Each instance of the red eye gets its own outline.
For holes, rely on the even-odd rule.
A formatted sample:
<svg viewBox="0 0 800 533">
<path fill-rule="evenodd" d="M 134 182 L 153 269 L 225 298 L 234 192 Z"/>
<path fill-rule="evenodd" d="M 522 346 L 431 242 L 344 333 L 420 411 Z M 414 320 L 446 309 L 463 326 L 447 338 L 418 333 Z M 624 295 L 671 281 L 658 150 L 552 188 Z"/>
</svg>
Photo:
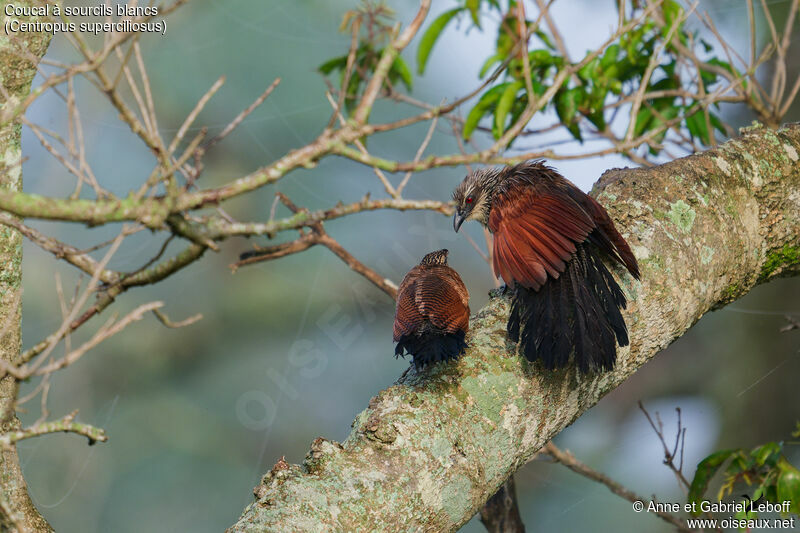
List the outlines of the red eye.
<svg viewBox="0 0 800 533">
<path fill-rule="evenodd" d="M 474 199 L 471 197 L 467 197 L 466 199 L 466 203 L 469 204 L 473 203 Z"/>
</svg>

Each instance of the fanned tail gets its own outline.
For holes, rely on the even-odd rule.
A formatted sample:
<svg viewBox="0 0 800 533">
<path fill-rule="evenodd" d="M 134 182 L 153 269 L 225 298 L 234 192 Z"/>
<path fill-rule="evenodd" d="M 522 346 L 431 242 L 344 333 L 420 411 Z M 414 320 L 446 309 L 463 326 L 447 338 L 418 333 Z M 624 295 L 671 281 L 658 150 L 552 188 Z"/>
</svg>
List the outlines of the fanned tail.
<svg viewBox="0 0 800 533">
<path fill-rule="evenodd" d="M 580 244 L 565 270 L 557 279 L 550 279 L 537 291 L 517 285 L 512 300 L 511 314 L 508 323 L 508 335 L 511 340 L 520 343 L 521 350 L 529 361 L 540 359 L 547 369 L 560 368 L 568 363 L 570 354 L 574 351 L 577 365 L 581 372 L 612 369 L 616 360 L 616 345 L 626 346 L 629 342 L 626 326 L 620 310 L 627 306 L 624 294 L 603 262 L 598 251 L 592 245 Z"/>
<path fill-rule="evenodd" d="M 415 367 L 418 371 L 428 365 L 457 358 L 462 355 L 468 346 L 465 341 L 465 331 L 458 331 L 449 334 L 432 328 L 419 335 L 411 334 L 400 337 L 395 350 L 395 356 L 404 356 L 404 351 L 412 355 Z"/>
</svg>

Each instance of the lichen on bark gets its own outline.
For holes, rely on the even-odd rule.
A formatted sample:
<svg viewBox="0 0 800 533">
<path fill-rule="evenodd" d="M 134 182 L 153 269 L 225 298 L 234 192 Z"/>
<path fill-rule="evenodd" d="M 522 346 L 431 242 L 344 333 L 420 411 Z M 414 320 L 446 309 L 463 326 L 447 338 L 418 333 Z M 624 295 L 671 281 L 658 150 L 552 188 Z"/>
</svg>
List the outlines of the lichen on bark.
<svg viewBox="0 0 800 533">
<path fill-rule="evenodd" d="M 611 372 L 580 377 L 574 367 L 547 372 L 515 355 L 504 334 L 509 302 L 496 297 L 471 319 L 470 350 L 456 363 L 437 366 L 419 374 L 409 370 L 393 386 L 380 392 L 354 420 L 352 432 L 342 444 L 317 439 L 302 466 L 279 462 L 255 490 L 256 498 L 229 531 L 454 531 L 471 518 L 500 485 L 542 446 L 696 322 L 705 313 L 738 298 L 755 286 L 776 276 L 800 273 L 800 162 L 800 127 L 792 126 L 776 131 L 755 127 L 716 149 L 648 169 L 629 169 L 606 171 L 592 192 L 605 205 L 641 262 L 642 280 L 637 282 L 621 271 L 615 272 L 630 301 L 625 314 L 632 344 L 618 351 L 618 366 Z"/>
<path fill-rule="evenodd" d="M 0 327 L 0 357 L 9 362 L 15 361 L 19 355 L 21 344 L 20 323 L 21 319 L 22 235 L 16 230 L 4 225 L 0 231 Z M 37 66 L 31 59 L 40 59 L 47 50 L 51 35 L 30 32 L 17 34 L 11 37 L 4 35 L 0 36 L 0 80 L 5 90 L 0 96 L 0 112 L 16 105 L 29 94 L 31 85 Z M 0 508 L 0 528 L 4 531 L 17 529 L 17 525 L 30 531 L 52 531 L 51 527 L 36 509 L 30 499 L 20 466 L 16 448 L 12 445 L 0 449 L 0 496 L 3 504 Z M 0 128 L 0 189 L 22 191 L 21 123 L 14 121 Z M 20 428 L 20 424 L 15 413 L 15 404 L 19 384 L 15 378 L 8 375 L 0 380 L 0 427 L 3 433 Z M 6 15 L 0 12 L 0 24 L 5 27 Z M 31 5 L 30 1 L 20 1 L 17 5 Z M 11 101 L 6 101 L 6 93 Z"/>
</svg>

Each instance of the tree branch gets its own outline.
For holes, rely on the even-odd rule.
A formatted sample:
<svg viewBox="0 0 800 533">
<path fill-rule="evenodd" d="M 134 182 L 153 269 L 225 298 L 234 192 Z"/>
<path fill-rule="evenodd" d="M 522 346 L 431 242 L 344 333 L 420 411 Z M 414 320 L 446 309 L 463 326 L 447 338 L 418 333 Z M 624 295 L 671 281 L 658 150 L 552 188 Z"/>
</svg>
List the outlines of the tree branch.
<svg viewBox="0 0 800 533">
<path fill-rule="evenodd" d="M 565 466 L 571 470 L 587 478 L 602 484 L 606 486 L 611 492 L 631 502 L 645 502 L 646 499 L 630 490 L 601 472 L 597 471 L 580 461 L 568 450 L 564 451 L 555 446 L 552 442 L 548 442 L 543 449 L 557 462 Z M 674 526 L 679 530 L 686 531 L 690 531 L 687 525 L 674 515 L 660 510 L 657 510 L 652 513 Z"/>
<path fill-rule="evenodd" d="M 0 39 L 0 106 L 1 112 L 0 125 L 0 193 L 22 189 L 22 175 L 21 126 L 8 115 L 10 109 L 20 107 L 19 102 L 30 96 L 30 88 L 39 62 L 49 46 L 51 34 L 30 32 L 13 37 L 5 36 Z M 19 357 L 21 344 L 21 316 L 22 234 L 16 229 L 3 226 L 0 230 L 0 264 L 2 268 L 0 279 L 0 361 L 5 365 L 11 364 Z M 15 445 L 0 447 L 0 531 L 52 531 L 51 527 L 34 506 L 29 496 Z M 19 390 L 19 383 L 13 376 L 5 376 L 0 381 L 0 434 L 19 430 L 21 425 L 15 414 L 15 404 Z M 17 5 L 31 6 L 34 2 L 22 0 Z M 5 28 L 6 16 L 3 12 L 0 16 L 0 22 Z M 29 22 L 31 17 L 23 17 Z"/>
<path fill-rule="evenodd" d="M 472 319 L 467 353 L 458 363 L 436 366 L 422 373 L 406 372 L 395 385 L 379 393 L 355 419 L 352 432 L 342 445 L 317 438 L 303 464 L 273 469 L 256 489 L 257 497 L 230 531 L 358 530 L 426 530 L 453 531 L 469 520 L 504 481 L 553 437 L 694 324 L 705 313 L 733 301 L 758 284 L 776 277 L 800 273 L 800 145 L 800 126 L 795 125 L 776 132 L 758 127 L 743 129 L 744 135 L 713 150 L 651 168 L 608 171 L 595 186 L 594 195 L 606 206 L 640 261 L 642 276 L 640 283 L 618 272 L 630 302 L 625 317 L 630 330 L 631 345 L 620 349 L 614 371 L 587 376 L 578 375 L 573 367 L 549 372 L 525 363 L 506 342 L 505 325 L 508 315 L 508 300 L 495 298 Z"/>
</svg>

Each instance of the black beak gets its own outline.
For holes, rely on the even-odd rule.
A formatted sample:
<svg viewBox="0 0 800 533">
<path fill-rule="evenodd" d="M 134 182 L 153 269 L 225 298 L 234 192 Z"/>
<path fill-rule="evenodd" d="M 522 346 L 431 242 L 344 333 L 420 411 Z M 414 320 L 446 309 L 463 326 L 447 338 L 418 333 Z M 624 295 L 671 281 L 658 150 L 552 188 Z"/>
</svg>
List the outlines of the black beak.
<svg viewBox="0 0 800 533">
<path fill-rule="evenodd" d="M 453 223 L 453 225 L 455 232 L 458 232 L 461 226 L 465 220 L 465 216 L 458 210 L 456 210 L 454 214 Z"/>
</svg>

